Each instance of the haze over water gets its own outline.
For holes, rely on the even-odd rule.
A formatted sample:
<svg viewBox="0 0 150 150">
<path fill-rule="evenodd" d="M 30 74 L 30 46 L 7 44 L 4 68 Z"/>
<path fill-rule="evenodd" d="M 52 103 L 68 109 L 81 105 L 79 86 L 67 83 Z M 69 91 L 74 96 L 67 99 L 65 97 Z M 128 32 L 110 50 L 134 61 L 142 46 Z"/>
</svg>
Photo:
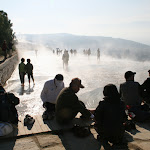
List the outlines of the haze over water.
<svg viewBox="0 0 150 150">
<path fill-rule="evenodd" d="M 31 62 L 34 66 L 34 72 L 33 70 L 35 81 L 35 86 L 32 82 L 29 87 L 27 76 L 25 76 L 25 84 L 24 89 L 21 85 L 19 79 L 18 64 L 12 76 L 8 81 L 5 87 L 7 92 L 12 92 L 20 98 L 20 103 L 17 107 L 20 115 L 24 115 L 29 114 L 33 115 L 38 114 L 42 114 L 44 110 L 42 106 L 42 102 L 40 98 L 40 95 L 44 85 L 45 81 L 49 80 L 54 78 L 56 74 L 60 73 L 63 74 L 65 86 L 68 87 L 71 79 L 75 77 L 79 77 L 82 81 L 82 84 L 86 87 L 80 90 L 77 94 L 79 97 L 85 104 L 89 108 L 95 108 L 100 100 L 102 100 L 103 96 L 103 87 L 107 84 L 111 83 L 119 87 L 120 83 L 124 82 L 124 73 L 129 70 L 134 71 L 138 74 L 135 75 L 135 80 L 142 84 L 144 80 L 148 77 L 149 62 L 141 62 L 129 60 L 121 59 L 123 60 L 113 58 L 109 56 L 101 55 L 100 61 L 97 61 L 97 56 L 90 56 L 89 58 L 81 53 L 77 53 L 77 55 L 72 55 L 69 53 L 70 57 L 68 69 L 63 69 L 62 59 L 62 55 L 53 54 L 51 50 L 47 48 L 41 46 L 41 47 L 29 49 L 19 47 L 18 51 L 19 55 L 19 64 L 20 62 L 20 58 L 24 57 L 25 59 L 30 58 Z M 38 50 L 36 55 L 36 50 Z"/>
</svg>

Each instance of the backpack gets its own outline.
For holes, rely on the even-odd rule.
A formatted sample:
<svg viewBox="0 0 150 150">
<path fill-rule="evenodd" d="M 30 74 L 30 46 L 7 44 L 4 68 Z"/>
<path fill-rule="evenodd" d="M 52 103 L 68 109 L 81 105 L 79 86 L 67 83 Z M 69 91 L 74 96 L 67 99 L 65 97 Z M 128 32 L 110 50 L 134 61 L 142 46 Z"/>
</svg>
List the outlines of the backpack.
<svg viewBox="0 0 150 150">
<path fill-rule="evenodd" d="M 74 135 L 78 137 L 86 137 L 90 135 L 91 134 L 90 127 L 91 126 L 85 126 L 87 127 L 83 126 L 80 126 L 75 124 L 72 130 L 73 130 Z"/>
<path fill-rule="evenodd" d="M 131 131 L 132 129 L 136 129 L 136 128 L 135 124 L 133 120 L 127 120 L 125 123 L 125 130 L 127 131 Z"/>
<path fill-rule="evenodd" d="M 4 122 L 17 123 L 18 121 L 18 115 L 17 111 L 15 107 L 18 103 L 19 105 L 19 98 L 15 97 L 15 95 L 11 93 L 1 93 L 0 96 L 0 121 Z"/>
</svg>

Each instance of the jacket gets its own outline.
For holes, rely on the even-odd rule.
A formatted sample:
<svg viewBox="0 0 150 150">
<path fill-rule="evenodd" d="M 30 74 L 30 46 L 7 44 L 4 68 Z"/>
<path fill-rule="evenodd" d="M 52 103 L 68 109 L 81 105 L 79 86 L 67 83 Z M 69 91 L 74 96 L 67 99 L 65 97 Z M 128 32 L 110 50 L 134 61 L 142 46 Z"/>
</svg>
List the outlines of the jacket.
<svg viewBox="0 0 150 150">
<path fill-rule="evenodd" d="M 56 85 L 54 81 L 55 79 L 51 80 L 50 80 L 46 82 L 45 83 L 43 89 L 41 93 L 41 98 L 43 102 L 43 103 L 48 102 L 54 104 L 56 104 L 56 99 L 61 90 L 64 88 L 64 84 L 63 81 L 61 85 Z"/>
<path fill-rule="evenodd" d="M 120 85 L 120 90 L 121 100 L 125 102 L 126 105 L 136 106 L 140 106 L 142 101 L 141 94 L 140 84 L 137 82 L 131 81 L 127 81 L 121 84 Z"/>
</svg>

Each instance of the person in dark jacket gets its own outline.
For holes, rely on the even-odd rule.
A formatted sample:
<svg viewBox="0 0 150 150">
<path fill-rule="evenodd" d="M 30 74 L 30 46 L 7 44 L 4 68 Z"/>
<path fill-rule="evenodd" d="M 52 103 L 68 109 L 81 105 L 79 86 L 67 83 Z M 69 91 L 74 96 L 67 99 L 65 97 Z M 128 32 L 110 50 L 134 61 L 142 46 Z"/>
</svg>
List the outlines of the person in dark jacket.
<svg viewBox="0 0 150 150">
<path fill-rule="evenodd" d="M 27 59 L 26 70 L 26 72 L 28 77 L 29 85 L 30 83 L 30 76 L 32 79 L 33 83 L 34 83 L 33 70 L 33 66 L 30 62 L 32 61 L 29 59 Z"/>
<path fill-rule="evenodd" d="M 19 104 L 20 102 L 19 98 L 17 97 L 12 93 L 10 93 L 6 92 L 2 85 L 0 83 L 0 121 L 4 122 L 17 123 L 18 121 L 18 114 L 17 110 L 15 106 Z"/>
<path fill-rule="evenodd" d="M 25 64 L 24 63 L 25 59 L 23 58 L 21 58 L 21 64 L 20 62 L 19 66 L 18 70 L 19 68 L 19 73 L 21 84 L 21 86 L 24 86 L 24 80 L 26 72 Z"/>
<path fill-rule="evenodd" d="M 150 70 L 148 70 L 149 76 L 144 82 L 141 86 L 142 90 L 142 96 L 145 102 L 146 101 L 148 103 L 150 103 Z"/>
<path fill-rule="evenodd" d="M 120 100 L 120 96 L 117 89 L 115 85 L 111 84 L 109 84 L 105 86 L 103 92 L 104 96 L 103 101 L 100 101 L 98 106 L 95 111 L 95 119 L 96 123 L 95 124 L 95 128 L 97 132 L 99 135 L 100 139 L 102 139 L 102 141 L 108 142 L 108 141 L 114 144 L 120 143 L 122 139 L 124 134 L 124 128 L 123 124 L 126 120 L 127 118 L 125 112 L 125 103 Z"/>
<path fill-rule="evenodd" d="M 120 90 L 121 100 L 125 102 L 125 104 L 128 108 L 129 112 L 135 113 L 133 114 L 136 116 L 132 116 L 136 121 L 143 122 L 150 119 L 150 112 L 143 110 L 143 100 L 141 96 L 142 96 L 141 87 L 139 83 L 134 81 L 134 77 L 136 73 L 131 71 L 127 71 L 124 75 L 126 82 L 125 82 L 121 84 L 120 85 Z"/>
<path fill-rule="evenodd" d="M 87 110 L 83 102 L 79 101 L 79 100 L 76 94 L 80 89 L 85 87 L 81 84 L 81 80 L 78 78 L 73 78 L 71 82 L 69 87 L 62 89 L 62 90 L 59 94 L 56 101 L 56 119 L 58 123 L 67 123 L 73 119 L 77 114 L 79 111 L 82 115 L 84 119 L 85 118 L 89 119 L 91 117 L 91 113 Z"/>
</svg>

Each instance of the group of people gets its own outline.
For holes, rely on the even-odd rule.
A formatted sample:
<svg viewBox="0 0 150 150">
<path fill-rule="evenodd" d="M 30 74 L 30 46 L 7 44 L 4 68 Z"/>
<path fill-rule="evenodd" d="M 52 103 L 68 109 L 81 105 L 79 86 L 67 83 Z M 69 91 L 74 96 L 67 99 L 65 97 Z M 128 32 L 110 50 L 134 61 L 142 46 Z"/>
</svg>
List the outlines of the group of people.
<svg viewBox="0 0 150 150">
<path fill-rule="evenodd" d="M 28 77 L 29 86 L 30 84 L 30 79 L 31 77 L 34 84 L 33 70 L 33 65 L 31 64 L 31 60 L 29 59 L 27 59 L 27 64 L 23 63 L 25 62 L 25 59 L 23 58 L 21 58 L 21 63 L 20 63 L 18 68 L 19 70 L 19 74 L 22 87 L 23 85 L 24 87 L 25 77 L 26 73 Z"/>
<path fill-rule="evenodd" d="M 77 98 L 79 97 L 75 94 L 81 89 L 79 88 L 84 88 L 79 78 L 73 78 L 70 83 L 68 87 L 64 87 L 63 79 L 64 79 L 63 75 L 57 74 L 54 79 L 47 81 L 44 85 L 44 87 L 41 93 L 41 98 L 43 102 L 43 107 L 45 108 L 45 112 L 43 114 L 43 119 L 51 119 L 55 116 L 57 122 L 61 124 L 65 124 L 69 122 L 75 118 L 78 112 L 82 113 L 81 118 L 84 119 L 94 119 L 95 123 L 95 128 L 98 133 L 99 137 L 104 141 L 108 142 L 112 142 L 114 144 L 121 142 L 124 134 L 125 129 L 124 125 L 127 120 L 127 114 L 125 110 L 130 107 L 130 111 L 132 111 L 135 115 L 134 121 L 144 121 L 150 119 L 150 112 L 141 108 L 144 105 L 141 105 L 144 101 L 148 99 L 148 97 L 143 97 L 143 91 L 148 93 L 144 95 L 150 95 L 149 91 L 150 87 L 150 77 L 141 85 L 137 82 L 134 81 L 134 77 L 136 73 L 131 71 L 127 71 L 124 76 L 126 81 L 120 85 L 120 92 L 118 92 L 117 87 L 113 84 L 109 84 L 105 86 L 103 92 L 104 98 L 99 103 L 97 107 L 94 112 L 87 109 L 84 103 Z M 145 102 L 150 102 L 149 100 Z"/>
<path fill-rule="evenodd" d="M 124 76 L 126 81 L 120 85 L 119 92 L 114 84 L 108 84 L 104 87 L 103 92 L 104 97 L 103 100 L 100 100 L 99 104 L 94 112 L 87 109 L 84 103 L 80 101 L 76 93 L 79 92 L 80 88 L 84 88 L 83 83 L 82 85 L 81 79 L 77 78 L 73 78 L 70 83 L 68 87 L 65 87 L 64 82 L 63 83 L 64 78 L 62 74 L 58 74 L 54 77 L 55 78 L 45 82 L 44 86 L 40 95 L 43 102 L 43 106 L 45 110 L 42 116 L 44 120 L 45 119 L 52 119 L 55 117 L 57 122 L 60 124 L 66 124 L 72 121 L 80 111 L 81 115 L 81 118 L 87 120 L 91 119 L 95 121 L 95 128 L 98 134 L 98 137 L 104 142 L 110 142 L 114 144 L 120 143 L 122 141 L 125 130 L 124 124 L 127 120 L 127 116 L 126 109 L 134 114 L 134 120 L 143 122 L 150 119 L 150 114 L 149 109 L 147 110 L 144 109 L 144 103 L 150 103 L 150 70 L 148 70 L 149 76 L 142 85 L 134 81 L 134 77 L 136 73 L 131 71 L 127 71 Z M 27 59 L 27 65 L 24 64 L 25 59 L 23 57 L 19 65 L 19 69 L 20 79 L 23 86 L 24 84 L 24 76 L 27 72 L 28 76 L 29 82 L 30 85 L 30 75 L 34 83 L 33 72 L 33 65 L 30 63 L 30 59 Z M 12 94 L 10 94 L 12 100 L 13 98 L 12 105 L 16 105 L 19 104 L 19 99 Z M 0 96 L 4 98 L 7 96 L 3 96 L 5 92 L 4 88 L 0 84 Z M 1 115 L 5 113 L 0 113 L 0 122 L 6 118 Z M 0 111 L 7 111 L 1 108 Z M 15 108 L 14 110 L 15 114 L 17 114 Z M 1 97 L 1 99 L 1 105 L 3 102 Z M 9 97 L 9 94 L 6 95 Z M 7 105 L 4 106 L 7 107 Z"/>
</svg>

